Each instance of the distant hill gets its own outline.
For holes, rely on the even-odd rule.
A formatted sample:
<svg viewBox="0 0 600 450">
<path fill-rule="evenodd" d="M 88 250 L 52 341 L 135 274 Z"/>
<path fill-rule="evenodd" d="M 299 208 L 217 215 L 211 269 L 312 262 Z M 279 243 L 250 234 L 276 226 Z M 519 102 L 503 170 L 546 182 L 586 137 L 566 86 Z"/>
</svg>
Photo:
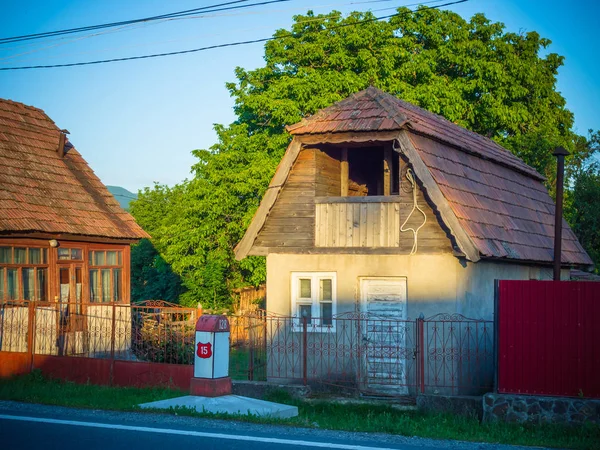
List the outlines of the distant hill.
<svg viewBox="0 0 600 450">
<path fill-rule="evenodd" d="M 135 194 L 122 187 L 116 186 L 106 186 L 110 192 L 120 204 L 123 209 L 128 210 L 129 208 L 129 203 L 133 200 L 137 199 L 137 194 Z"/>
</svg>

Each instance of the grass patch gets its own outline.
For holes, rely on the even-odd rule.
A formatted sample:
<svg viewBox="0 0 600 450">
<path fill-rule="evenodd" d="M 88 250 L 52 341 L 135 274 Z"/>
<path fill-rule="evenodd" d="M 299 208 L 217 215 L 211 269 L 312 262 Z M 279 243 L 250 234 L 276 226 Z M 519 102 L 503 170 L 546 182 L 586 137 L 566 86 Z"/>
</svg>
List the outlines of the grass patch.
<svg viewBox="0 0 600 450">
<path fill-rule="evenodd" d="M 236 419 L 248 422 L 278 424 L 336 430 L 367 432 L 375 432 L 440 439 L 449 439 L 521 445 L 584 449 L 600 449 L 600 427 L 592 425 L 573 427 L 554 425 L 480 424 L 477 419 L 446 414 L 435 414 L 412 411 L 401 411 L 387 405 L 375 404 L 341 404 L 324 400 L 312 401 L 294 399 L 287 392 L 279 390 L 270 393 L 265 400 L 294 405 L 299 408 L 299 416 L 292 419 L 271 419 L 252 416 L 235 416 Z M 76 407 L 130 411 L 139 409 L 137 404 L 184 395 L 180 391 L 161 388 L 125 388 L 84 385 L 44 378 L 38 373 L 0 381 L 0 399 Z M 167 412 L 189 416 L 219 418 L 232 418 L 222 414 L 199 413 L 185 408 L 177 408 Z"/>
<path fill-rule="evenodd" d="M 95 409 L 130 410 L 136 410 L 138 404 L 152 401 L 161 400 L 184 395 L 181 391 L 162 388 L 147 388 L 113 387 L 84 384 L 78 384 L 71 382 L 44 378 L 38 370 L 29 374 L 8 379 L 0 379 L 0 400 L 11 400 L 52 405 Z"/>
<path fill-rule="evenodd" d="M 478 419 L 448 414 L 435 414 L 416 411 L 401 411 L 386 405 L 346 405 L 320 401 L 316 403 L 302 402 L 298 404 L 300 415 L 306 422 L 318 424 L 320 428 L 367 432 L 379 432 L 409 436 L 416 436 L 439 439 L 448 439 L 530 446 L 538 446 L 583 449 L 600 448 L 600 426 L 569 427 L 560 425 L 526 425 L 499 423 L 495 424 L 481 424 Z"/>
</svg>

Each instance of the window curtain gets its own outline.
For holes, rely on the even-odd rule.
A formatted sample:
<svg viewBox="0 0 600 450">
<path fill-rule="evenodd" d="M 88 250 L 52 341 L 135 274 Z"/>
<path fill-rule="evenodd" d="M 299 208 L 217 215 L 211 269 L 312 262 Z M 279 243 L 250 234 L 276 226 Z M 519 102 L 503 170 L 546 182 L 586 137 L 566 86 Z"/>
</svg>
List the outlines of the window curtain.
<svg viewBox="0 0 600 450">
<path fill-rule="evenodd" d="M 7 282 L 8 300 L 17 300 L 19 296 L 20 289 L 19 288 L 19 284 L 18 273 L 17 269 L 7 268 Z"/>
<path fill-rule="evenodd" d="M 101 273 L 102 279 L 102 302 L 110 302 L 111 287 L 110 282 L 110 269 L 102 269 Z"/>
<path fill-rule="evenodd" d="M 116 303 L 117 302 L 121 301 L 121 269 L 113 269 L 113 299 Z"/>
<path fill-rule="evenodd" d="M 30 268 L 23 268 L 22 271 L 23 295 L 23 300 L 35 300 L 35 288 L 34 269 Z"/>
<path fill-rule="evenodd" d="M 37 288 L 36 299 L 40 301 L 47 301 L 47 269 L 37 269 Z"/>
<path fill-rule="evenodd" d="M 92 269 L 94 270 L 90 270 L 90 302 L 97 302 L 100 300 L 99 295 L 99 283 L 98 270 L 96 269 Z"/>
</svg>

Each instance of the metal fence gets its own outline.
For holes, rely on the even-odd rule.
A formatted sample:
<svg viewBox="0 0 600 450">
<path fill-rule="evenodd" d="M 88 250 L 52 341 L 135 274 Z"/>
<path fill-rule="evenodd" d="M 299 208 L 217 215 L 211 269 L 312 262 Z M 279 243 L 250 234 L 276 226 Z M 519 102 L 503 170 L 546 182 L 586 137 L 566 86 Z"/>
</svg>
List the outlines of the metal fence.
<svg viewBox="0 0 600 450">
<path fill-rule="evenodd" d="M 268 315 L 262 310 L 245 315 L 230 317 L 231 330 L 230 375 L 235 379 L 305 383 L 348 388 L 367 393 L 394 395 L 415 395 L 419 393 L 458 394 L 477 394 L 491 390 L 493 382 L 493 321 L 473 320 L 457 314 L 441 314 L 426 319 L 400 320 L 359 313 L 344 314 L 333 317 L 330 325 L 322 326 L 318 317 L 311 319 Z M 36 355 L 49 355 L 150 363 L 166 365 L 191 366 L 194 358 L 194 335 L 197 310 L 163 302 L 148 302 L 136 305 L 100 304 L 41 304 L 20 302 L 0 304 L 0 351 Z"/>
<path fill-rule="evenodd" d="M 270 380 L 295 381 L 307 384 L 315 382 L 351 388 L 367 393 L 395 395 L 414 395 L 418 393 L 457 394 L 477 394 L 491 390 L 493 385 L 493 321 L 470 319 L 458 314 L 440 314 L 427 319 L 399 320 L 359 313 L 350 313 L 334 317 L 330 326 L 321 326 L 318 318 L 307 319 L 303 318 L 271 316 L 265 317 L 265 330 L 262 338 L 265 348 L 266 378 Z"/>
<path fill-rule="evenodd" d="M 21 352 L 42 355 L 100 358 L 181 364 L 192 364 L 196 310 L 159 301 L 133 305 L 98 303 L 63 303 L 10 302 L 0 304 L 0 352 Z"/>
<path fill-rule="evenodd" d="M 600 328 L 597 323 L 600 313 L 600 282 L 582 282 L 522 280 L 501 280 L 497 286 L 498 348 L 498 389 L 500 393 L 535 395 L 566 396 L 586 398 L 600 398 Z"/>
</svg>

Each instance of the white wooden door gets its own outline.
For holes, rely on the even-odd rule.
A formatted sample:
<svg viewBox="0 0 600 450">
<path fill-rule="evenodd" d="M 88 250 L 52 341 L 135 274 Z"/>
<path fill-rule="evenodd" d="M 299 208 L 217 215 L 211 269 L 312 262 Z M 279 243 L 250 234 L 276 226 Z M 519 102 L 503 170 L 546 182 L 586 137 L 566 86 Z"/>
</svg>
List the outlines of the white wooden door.
<svg viewBox="0 0 600 450">
<path fill-rule="evenodd" d="M 365 349 L 366 387 L 370 390 L 399 395 L 408 394 L 406 367 L 406 352 L 407 286 L 407 280 L 403 277 L 392 277 L 390 278 L 361 278 L 360 285 L 361 308 L 365 318 L 363 322 L 362 337 Z"/>
</svg>

